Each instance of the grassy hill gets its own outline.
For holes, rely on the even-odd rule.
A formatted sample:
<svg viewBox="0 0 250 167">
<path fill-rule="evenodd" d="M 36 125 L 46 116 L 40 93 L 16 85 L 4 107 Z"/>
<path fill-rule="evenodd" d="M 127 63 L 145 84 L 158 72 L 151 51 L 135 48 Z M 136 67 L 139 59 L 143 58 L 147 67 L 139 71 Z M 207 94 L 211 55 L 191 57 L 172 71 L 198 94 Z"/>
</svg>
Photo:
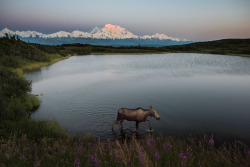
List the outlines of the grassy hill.
<svg viewBox="0 0 250 167">
<path fill-rule="evenodd" d="M 160 48 L 162 49 L 166 49 L 164 50 L 168 52 L 183 53 L 181 52 L 190 53 L 200 53 L 219 54 L 227 55 L 244 56 L 250 56 L 250 39 L 224 39 L 222 40 L 213 41 L 203 42 L 198 42 L 190 44 L 175 46 L 170 46 Z"/>
</svg>

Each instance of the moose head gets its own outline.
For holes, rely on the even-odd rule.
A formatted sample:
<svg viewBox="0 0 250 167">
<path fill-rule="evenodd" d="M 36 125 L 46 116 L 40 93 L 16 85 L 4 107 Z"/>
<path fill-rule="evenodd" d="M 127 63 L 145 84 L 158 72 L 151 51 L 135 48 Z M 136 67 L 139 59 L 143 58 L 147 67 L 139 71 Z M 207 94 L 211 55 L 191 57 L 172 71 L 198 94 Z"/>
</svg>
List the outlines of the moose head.
<svg viewBox="0 0 250 167">
<path fill-rule="evenodd" d="M 152 112 L 151 116 L 155 117 L 157 120 L 160 120 L 160 116 L 159 116 L 154 108 L 150 105 L 150 109 Z"/>
</svg>

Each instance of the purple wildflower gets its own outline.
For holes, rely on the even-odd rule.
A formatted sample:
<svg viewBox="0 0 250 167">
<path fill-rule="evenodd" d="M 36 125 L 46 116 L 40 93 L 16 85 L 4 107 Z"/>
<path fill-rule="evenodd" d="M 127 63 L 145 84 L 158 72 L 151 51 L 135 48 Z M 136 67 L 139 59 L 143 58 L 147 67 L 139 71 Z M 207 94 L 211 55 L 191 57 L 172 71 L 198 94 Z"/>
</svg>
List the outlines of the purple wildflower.
<svg viewBox="0 0 250 167">
<path fill-rule="evenodd" d="M 111 147 L 108 143 L 107 148 L 109 150 L 111 150 Z"/>
<path fill-rule="evenodd" d="M 20 158 L 20 160 L 25 160 L 26 159 L 24 155 L 21 155 Z"/>
<path fill-rule="evenodd" d="M 29 152 L 30 152 L 31 149 L 29 147 L 26 147 L 25 146 L 24 151 Z"/>
<path fill-rule="evenodd" d="M 90 160 L 93 165 L 94 167 L 95 165 L 95 167 L 99 165 L 99 161 L 96 155 L 96 154 L 92 155 L 91 154 Z"/>
<path fill-rule="evenodd" d="M 79 166 L 80 164 L 80 160 L 78 158 L 74 160 L 74 166 Z"/>
<path fill-rule="evenodd" d="M 193 148 L 187 148 L 186 153 L 187 156 L 192 157 L 193 156 L 192 149 Z"/>
<path fill-rule="evenodd" d="M 192 148 L 188 147 L 190 148 L 187 148 L 186 152 L 192 152 Z"/>
<path fill-rule="evenodd" d="M 167 148 L 172 148 L 172 146 L 170 142 L 167 142 L 166 145 Z"/>
<path fill-rule="evenodd" d="M 211 145 L 214 145 L 214 140 L 211 138 L 209 141 L 210 146 Z"/>
<path fill-rule="evenodd" d="M 39 167 L 40 166 L 40 162 L 37 158 L 34 163 L 34 167 Z"/>
<path fill-rule="evenodd" d="M 180 152 L 179 157 L 183 159 L 183 160 L 187 158 L 188 157 L 184 154 L 186 153 L 181 153 Z"/>
<path fill-rule="evenodd" d="M 166 152 L 167 150 L 172 148 L 172 146 L 170 142 L 167 142 L 167 143 L 163 145 L 163 148 Z"/>
<path fill-rule="evenodd" d="M 98 143 L 99 142 L 100 142 L 101 139 L 99 135 L 97 138 Z"/>
<path fill-rule="evenodd" d="M 139 160 L 142 165 L 144 162 L 144 156 L 142 151 L 140 154 L 140 159 Z"/>
<path fill-rule="evenodd" d="M 198 163 L 199 167 L 202 167 L 199 161 Z"/>
<path fill-rule="evenodd" d="M 155 152 L 155 157 L 158 161 L 160 158 L 160 156 L 158 152 Z"/>
<path fill-rule="evenodd" d="M 120 150 L 116 149 L 115 152 L 117 157 L 120 153 Z"/>
<path fill-rule="evenodd" d="M 148 138 L 147 143 L 148 147 L 152 147 L 151 146 L 154 141 L 154 139 L 152 138 Z"/>
<path fill-rule="evenodd" d="M 248 155 L 250 155 L 250 150 L 248 150 Z"/>
<path fill-rule="evenodd" d="M 80 145 L 77 150 L 76 155 L 78 155 L 82 153 L 84 151 L 84 147 L 81 145 Z"/>
</svg>

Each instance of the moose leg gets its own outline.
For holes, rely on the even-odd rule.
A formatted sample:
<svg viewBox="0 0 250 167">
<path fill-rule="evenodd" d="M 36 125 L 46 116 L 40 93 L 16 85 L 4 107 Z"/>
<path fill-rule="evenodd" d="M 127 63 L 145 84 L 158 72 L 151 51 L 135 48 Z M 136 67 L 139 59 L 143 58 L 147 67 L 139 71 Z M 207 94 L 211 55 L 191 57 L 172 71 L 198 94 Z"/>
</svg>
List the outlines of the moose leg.
<svg viewBox="0 0 250 167">
<path fill-rule="evenodd" d="M 151 124 L 149 120 L 144 121 L 149 123 L 150 130 L 152 130 Z"/>
<path fill-rule="evenodd" d="M 139 123 L 140 122 L 136 121 L 136 130 L 138 130 Z"/>
<path fill-rule="evenodd" d="M 120 121 L 117 119 L 113 122 L 112 129 L 113 131 L 114 126 Z"/>
<path fill-rule="evenodd" d="M 121 129 L 123 129 L 123 124 L 124 120 L 122 120 L 120 121 Z"/>
</svg>

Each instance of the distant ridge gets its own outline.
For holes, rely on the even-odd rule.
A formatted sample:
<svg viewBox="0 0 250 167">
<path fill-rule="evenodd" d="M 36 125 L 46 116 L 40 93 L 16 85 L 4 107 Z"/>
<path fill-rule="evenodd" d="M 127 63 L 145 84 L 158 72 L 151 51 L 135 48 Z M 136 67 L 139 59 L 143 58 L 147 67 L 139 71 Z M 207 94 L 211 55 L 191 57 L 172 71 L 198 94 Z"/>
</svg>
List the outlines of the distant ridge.
<svg viewBox="0 0 250 167">
<path fill-rule="evenodd" d="M 6 28 L 0 31 L 0 37 L 2 37 L 6 34 L 13 36 L 18 36 L 22 40 L 27 42 L 44 44 L 53 45 L 76 43 L 86 44 L 99 45 L 123 46 L 135 46 L 139 45 L 144 46 L 154 46 L 156 47 L 174 45 L 180 45 L 189 43 L 193 42 L 185 39 L 181 39 L 168 36 L 164 34 L 156 33 L 153 35 L 148 35 L 140 36 L 136 35 L 124 28 L 117 25 L 107 24 L 103 27 L 94 27 L 91 31 L 87 32 L 79 31 L 80 30 L 75 30 L 71 32 L 61 31 L 49 34 L 46 34 L 35 31 L 13 31 Z"/>
<path fill-rule="evenodd" d="M 241 56 L 250 57 L 250 38 L 246 38 L 248 39 L 224 39 L 211 41 L 197 42 L 184 45 L 174 46 L 170 46 L 162 47 L 162 49 L 166 49 L 169 52 L 173 52 L 192 53 L 207 53 L 211 54 L 230 55 Z"/>
<path fill-rule="evenodd" d="M 101 28 L 97 27 L 93 28 L 90 32 L 85 32 L 77 30 L 71 32 L 61 31 L 55 33 L 49 34 L 45 34 L 35 31 L 15 31 L 15 32 L 6 28 L 0 31 L 0 37 L 4 36 L 6 33 L 10 35 L 15 35 L 19 36 L 23 38 L 33 37 L 46 38 L 60 38 L 64 37 L 77 38 L 83 38 L 104 39 L 157 39 L 162 40 L 183 41 L 187 41 L 186 39 L 180 40 L 182 39 L 170 37 L 164 34 L 156 33 L 155 34 L 150 36 L 150 35 L 139 36 L 135 35 L 131 32 L 124 28 L 117 25 L 107 24 L 105 26 Z"/>
</svg>

